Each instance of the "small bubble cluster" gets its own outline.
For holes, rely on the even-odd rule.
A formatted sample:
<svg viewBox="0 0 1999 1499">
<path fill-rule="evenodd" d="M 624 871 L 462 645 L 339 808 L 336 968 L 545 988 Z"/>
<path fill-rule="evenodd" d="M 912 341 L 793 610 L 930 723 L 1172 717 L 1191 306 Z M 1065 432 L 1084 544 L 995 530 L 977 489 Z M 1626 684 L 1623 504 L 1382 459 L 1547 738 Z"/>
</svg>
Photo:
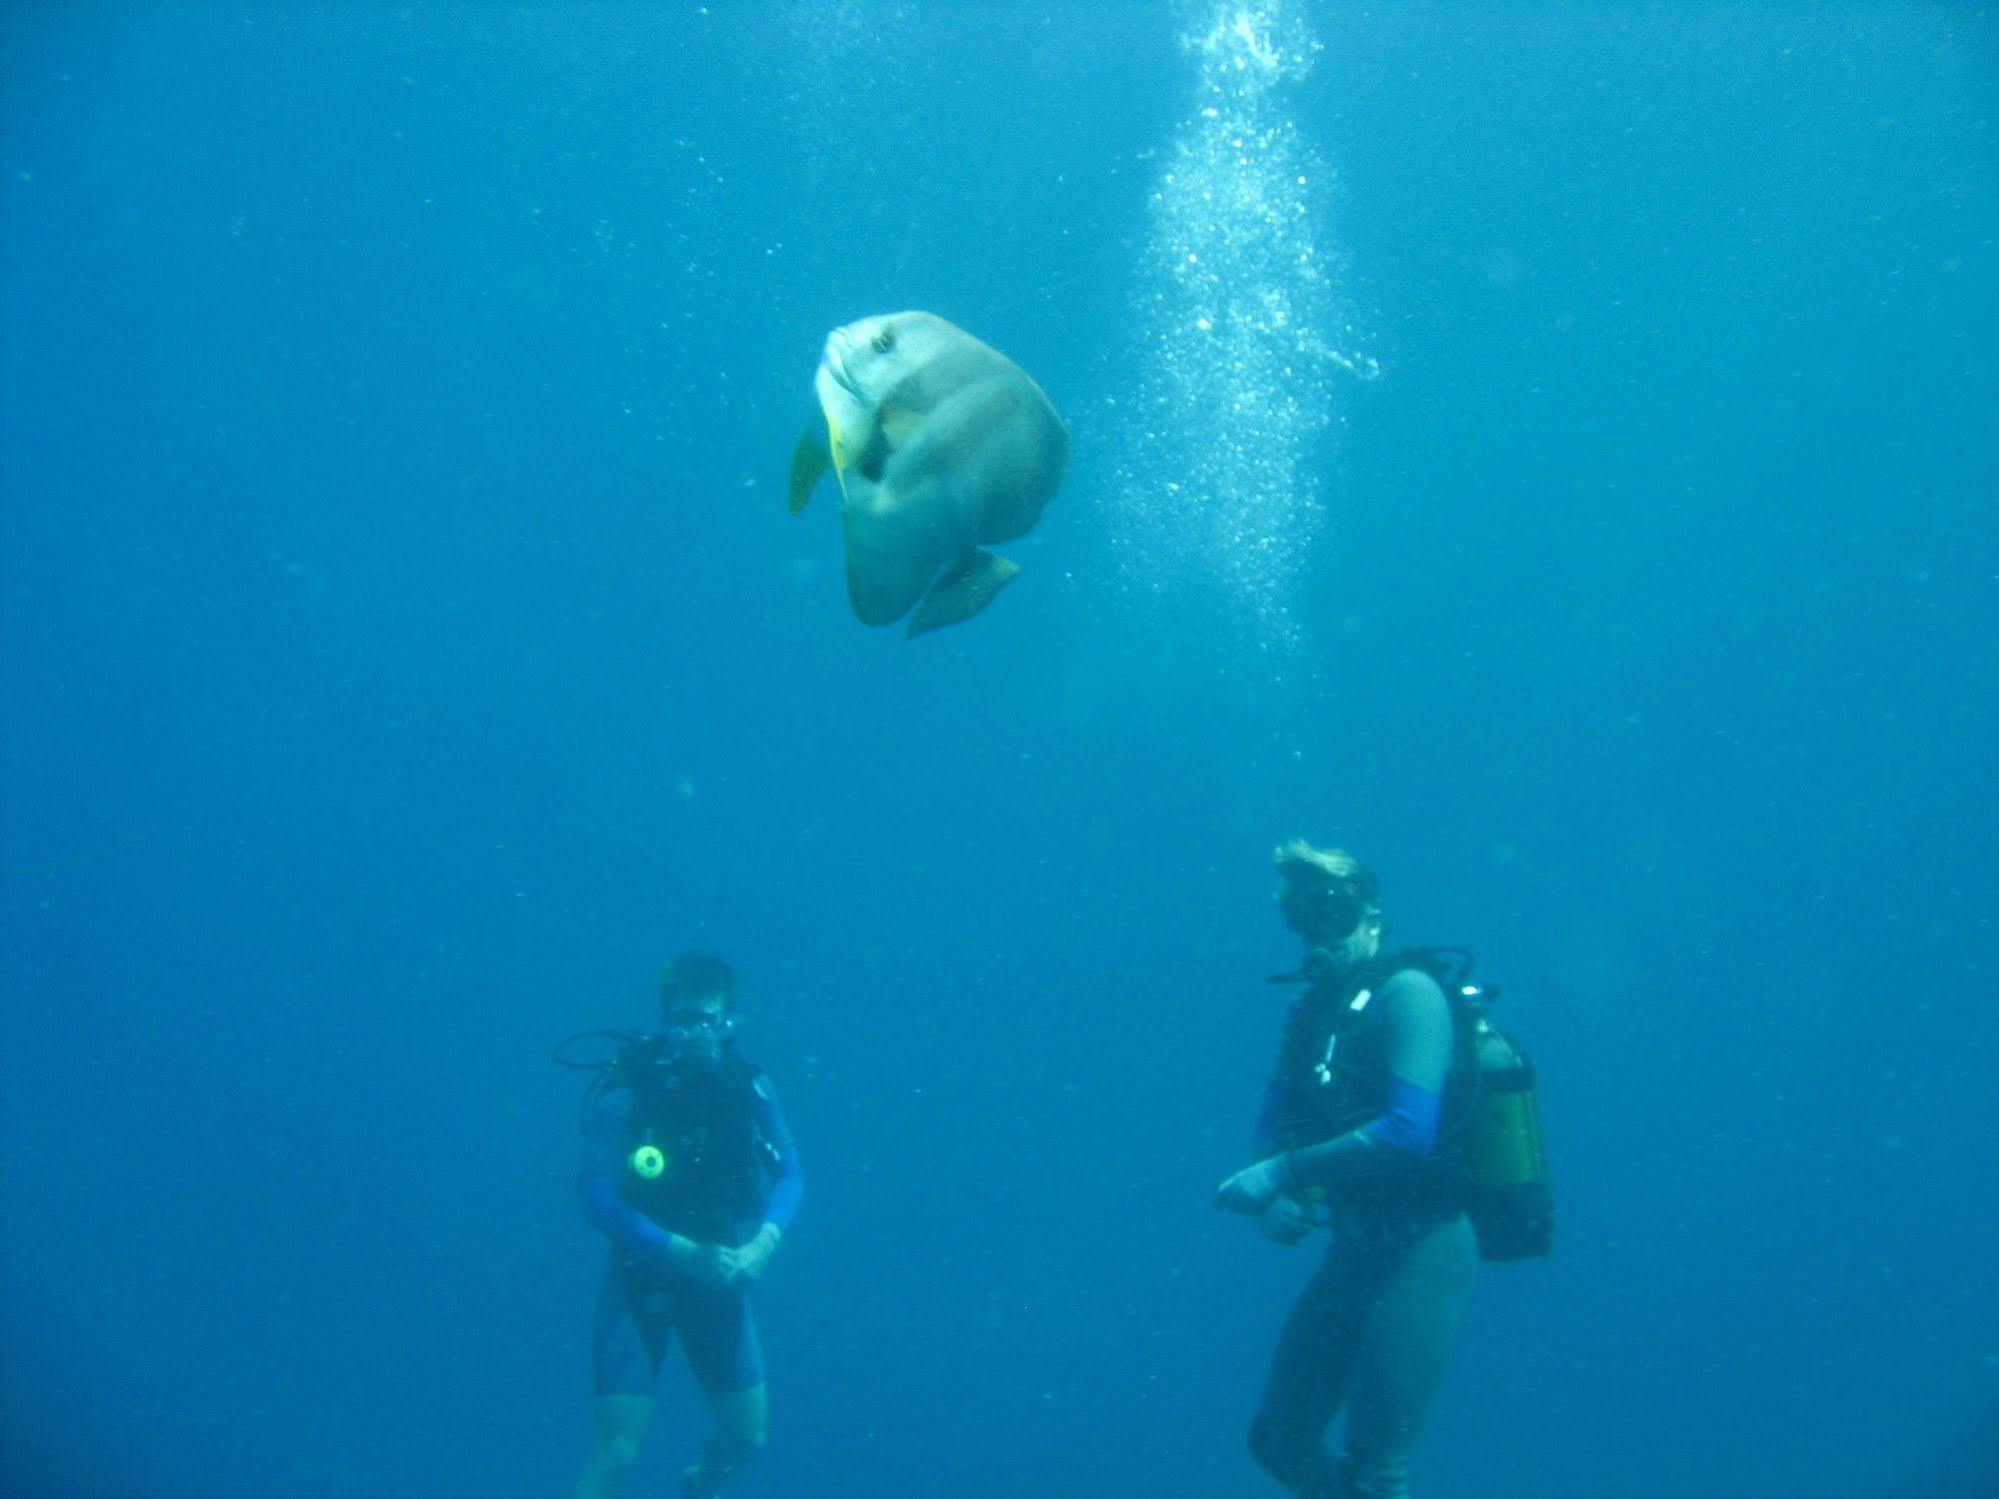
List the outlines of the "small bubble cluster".
<svg viewBox="0 0 1999 1499">
<path fill-rule="evenodd" d="M 1313 470 L 1318 439 L 1333 421 L 1340 371 L 1370 379 L 1377 371 L 1369 359 L 1341 351 L 1330 331 L 1339 326 L 1338 263 L 1320 244 L 1316 208 L 1325 193 L 1327 172 L 1285 108 L 1281 85 L 1309 72 L 1319 45 L 1282 0 L 1224 0 L 1208 25 L 1183 39 L 1198 68 L 1194 107 L 1172 140 L 1149 201 L 1150 226 L 1136 281 L 1141 376 L 1122 404 L 1126 428 L 1114 515 L 1128 569 L 1157 586 L 1219 585 L 1263 641 L 1277 647 L 1298 643 L 1292 601 L 1305 558 L 1323 525 L 1323 511 Z"/>
</svg>

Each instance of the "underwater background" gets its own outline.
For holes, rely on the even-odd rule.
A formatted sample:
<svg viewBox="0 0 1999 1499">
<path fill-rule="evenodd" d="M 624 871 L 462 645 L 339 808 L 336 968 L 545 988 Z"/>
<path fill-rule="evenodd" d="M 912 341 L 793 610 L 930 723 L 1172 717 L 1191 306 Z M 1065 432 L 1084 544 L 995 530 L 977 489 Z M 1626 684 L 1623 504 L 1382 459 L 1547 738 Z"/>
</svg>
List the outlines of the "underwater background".
<svg viewBox="0 0 1999 1499">
<path fill-rule="evenodd" d="M 1999 28 L 1990 5 L 1074 3 L 133 4 L 0 9 L 0 687 L 5 697 L 0 949 L 0 1489 L 30 1496 L 531 1496 L 564 1492 L 589 1438 L 589 1311 L 602 1251 L 574 1199 L 579 1078 L 548 1063 L 569 1032 L 649 1024 L 658 970 L 682 946 L 716 947 L 746 974 L 742 1048 L 773 1073 L 801 1147 L 808 1196 L 759 1299 L 773 1394 L 771 1446 L 732 1492 L 758 1497 L 1274 1494 L 1243 1443 L 1277 1325 L 1312 1263 L 1212 1209 L 1213 1184 L 1243 1163 L 1296 952 L 1271 907 L 1270 850 L 1292 834 L 1353 847 L 1383 873 L 1394 940 L 1468 944 L 1536 1063 L 1560 1218 L 1553 1259 L 1487 1269 L 1414 1476 L 1423 1495 L 1949 1499 L 1999 1487 L 1995 744 L 1999 744 Z M 850 617 L 831 498 L 788 517 L 781 486 L 827 328 L 902 307 L 938 311 L 1019 360 L 1069 420 L 1073 461 L 1005 596 L 976 621 L 912 643 Z M 677 1358 L 633 1494 L 662 1493 L 700 1440 L 698 1401 Z"/>
</svg>

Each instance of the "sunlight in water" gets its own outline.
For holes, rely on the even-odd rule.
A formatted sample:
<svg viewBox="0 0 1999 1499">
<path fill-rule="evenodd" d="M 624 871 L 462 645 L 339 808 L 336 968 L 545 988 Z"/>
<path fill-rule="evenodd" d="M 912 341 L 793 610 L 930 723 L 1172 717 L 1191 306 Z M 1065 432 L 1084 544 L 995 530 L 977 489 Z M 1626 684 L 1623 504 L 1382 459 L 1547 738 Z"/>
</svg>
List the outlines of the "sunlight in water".
<svg viewBox="0 0 1999 1499">
<path fill-rule="evenodd" d="M 1125 435 L 1113 511 L 1128 576 L 1158 590 L 1217 583 L 1265 644 L 1282 649 L 1299 643 L 1293 604 L 1298 576 L 1324 518 L 1314 467 L 1320 435 L 1337 419 L 1338 376 L 1376 377 L 1375 361 L 1352 350 L 1353 332 L 1340 315 L 1337 256 L 1321 238 L 1320 211 L 1330 176 L 1292 117 L 1282 86 L 1309 73 L 1320 45 L 1288 0 L 1228 0 L 1181 40 L 1197 67 L 1193 104 L 1165 151 L 1149 201 L 1149 229 L 1135 282 L 1141 373 L 1134 390 L 1122 398 Z"/>
</svg>

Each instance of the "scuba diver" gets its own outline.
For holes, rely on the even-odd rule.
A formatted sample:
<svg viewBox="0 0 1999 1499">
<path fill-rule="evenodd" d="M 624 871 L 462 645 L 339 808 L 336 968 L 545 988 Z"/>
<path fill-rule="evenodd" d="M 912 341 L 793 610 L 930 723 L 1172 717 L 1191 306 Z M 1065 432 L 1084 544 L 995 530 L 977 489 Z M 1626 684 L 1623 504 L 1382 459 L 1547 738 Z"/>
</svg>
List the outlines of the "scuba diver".
<svg viewBox="0 0 1999 1499">
<path fill-rule="evenodd" d="M 1253 1458 L 1292 1493 L 1312 1499 L 1406 1499 L 1411 1457 L 1469 1302 L 1480 1258 L 1513 1259 L 1548 1253 L 1551 1212 L 1526 1057 L 1483 1018 L 1467 955 L 1446 948 L 1382 955 L 1382 909 L 1376 876 L 1351 854 L 1295 839 L 1275 851 L 1280 913 L 1307 949 L 1300 970 L 1271 980 L 1299 985 L 1253 1137 L 1257 1160 L 1219 1185 L 1216 1206 L 1258 1217 L 1268 1238 L 1293 1246 L 1316 1227 L 1330 1230 L 1327 1255 L 1288 1316 L 1249 1436 Z M 1344 1407 L 1344 1452 L 1335 1459 L 1323 1438 Z"/>
<path fill-rule="evenodd" d="M 681 1475 L 681 1499 L 711 1499 L 764 1445 L 767 1421 L 765 1373 L 749 1295 L 788 1230 L 803 1193 L 797 1153 L 768 1078 L 736 1051 L 729 1036 L 735 1022 L 736 982 L 732 967 L 714 954 L 686 951 L 672 960 L 659 987 L 661 1029 L 653 1034 L 588 1032 L 557 1047 L 557 1062 L 598 1073 L 582 1103 L 585 1158 L 577 1183 L 584 1216 L 610 1243 L 595 1312 L 593 1351 L 597 1411 L 595 1443 L 572 1492 L 576 1499 L 607 1499 L 619 1489 L 636 1458 L 654 1407 L 656 1377 L 671 1334 L 677 1330 L 690 1367 L 707 1400 L 712 1428 L 699 1461 Z M 573 1042 L 605 1036 L 622 1043 L 608 1060 L 576 1061 L 566 1054 Z"/>
</svg>

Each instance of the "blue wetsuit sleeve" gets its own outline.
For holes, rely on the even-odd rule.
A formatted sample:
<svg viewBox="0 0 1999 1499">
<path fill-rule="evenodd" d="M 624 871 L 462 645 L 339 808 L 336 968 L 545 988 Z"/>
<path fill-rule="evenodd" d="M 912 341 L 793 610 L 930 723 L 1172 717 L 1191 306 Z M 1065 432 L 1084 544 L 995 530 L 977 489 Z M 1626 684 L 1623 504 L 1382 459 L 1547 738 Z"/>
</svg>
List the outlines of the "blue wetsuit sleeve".
<svg viewBox="0 0 1999 1499">
<path fill-rule="evenodd" d="M 762 1220 L 782 1232 L 788 1231 L 802 1200 L 804 1189 L 801 1167 L 794 1139 L 785 1120 L 768 1077 L 759 1075 L 753 1090 L 756 1128 L 777 1155 Z"/>
<path fill-rule="evenodd" d="M 1437 1094 L 1401 1076 L 1391 1076 L 1389 1104 L 1387 1111 L 1362 1127 L 1376 1145 L 1385 1149 L 1405 1152 L 1417 1157 L 1427 1157 L 1433 1151 L 1439 1123 L 1441 1100 Z"/>
<path fill-rule="evenodd" d="M 1453 1023 L 1449 1006 L 1434 978 L 1418 970 L 1404 970 L 1391 977 L 1376 1002 L 1385 1006 L 1390 1025 L 1388 1097 L 1385 1112 L 1357 1128 L 1318 1145 L 1291 1153 L 1287 1158 L 1293 1180 L 1298 1186 L 1320 1186 L 1422 1160 L 1434 1150 L 1441 1099 L 1452 1051 Z"/>
<path fill-rule="evenodd" d="M 598 1098 L 584 1119 L 584 1160 L 576 1185 L 586 1221 L 624 1251 L 647 1256 L 661 1254 L 672 1244 L 672 1235 L 627 1203 L 618 1192 L 618 1181 L 630 1147 L 635 1103 L 629 1091 L 617 1090 Z"/>
</svg>

